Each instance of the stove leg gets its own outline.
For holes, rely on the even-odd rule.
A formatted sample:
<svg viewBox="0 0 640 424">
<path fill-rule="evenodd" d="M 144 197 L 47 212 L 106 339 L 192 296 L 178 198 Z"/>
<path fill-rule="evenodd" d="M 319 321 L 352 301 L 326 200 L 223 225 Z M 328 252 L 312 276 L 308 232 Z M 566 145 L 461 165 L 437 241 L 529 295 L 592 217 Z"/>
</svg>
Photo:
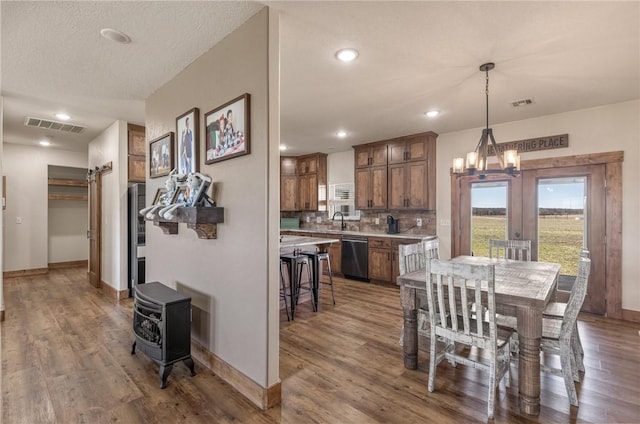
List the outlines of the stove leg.
<svg viewBox="0 0 640 424">
<path fill-rule="evenodd" d="M 188 368 L 189 368 L 191 372 L 191 376 L 195 376 L 196 375 L 194 363 L 193 359 L 190 357 L 187 358 L 183 360 L 183 361 Z"/>
<path fill-rule="evenodd" d="M 135 354 L 136 344 L 136 340 L 134 340 L 132 345 L 131 354 L 131 355 Z"/>
<path fill-rule="evenodd" d="M 161 381 L 160 388 L 162 389 L 166 388 L 166 382 L 168 377 L 172 370 L 173 366 L 173 364 L 171 364 L 166 366 L 160 365 L 159 372 L 160 379 Z"/>
</svg>

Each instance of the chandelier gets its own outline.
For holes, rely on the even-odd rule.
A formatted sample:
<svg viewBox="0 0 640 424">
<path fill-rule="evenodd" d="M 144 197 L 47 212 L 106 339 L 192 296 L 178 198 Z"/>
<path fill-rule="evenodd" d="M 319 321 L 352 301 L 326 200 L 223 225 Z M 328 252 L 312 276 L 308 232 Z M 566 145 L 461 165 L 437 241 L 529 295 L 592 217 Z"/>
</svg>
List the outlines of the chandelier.
<svg viewBox="0 0 640 424">
<path fill-rule="evenodd" d="M 485 73 L 486 77 L 485 96 L 486 94 L 486 127 L 483 129 L 482 134 L 475 151 L 467 153 L 466 160 L 460 157 L 453 159 L 453 175 L 459 176 L 477 175 L 481 180 L 490 174 L 505 174 L 514 177 L 520 174 L 520 158 L 516 150 L 507 150 L 501 155 L 497 147 L 492 130 L 489 126 L 489 93 L 488 89 L 489 83 L 489 71 L 496 67 L 492 62 L 481 65 L 479 69 Z M 488 169 L 487 157 L 489 149 L 489 141 L 498 160 L 500 169 Z"/>
</svg>

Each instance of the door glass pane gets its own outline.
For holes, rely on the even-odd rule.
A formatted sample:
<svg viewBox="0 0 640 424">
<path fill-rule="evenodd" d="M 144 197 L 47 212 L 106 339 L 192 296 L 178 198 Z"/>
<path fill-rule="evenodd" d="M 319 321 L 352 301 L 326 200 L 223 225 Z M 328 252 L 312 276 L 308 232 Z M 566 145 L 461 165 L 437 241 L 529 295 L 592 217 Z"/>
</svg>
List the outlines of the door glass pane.
<svg viewBox="0 0 640 424">
<path fill-rule="evenodd" d="M 578 261 L 580 250 L 585 247 L 587 234 L 586 227 L 586 177 L 567 177 L 563 178 L 539 179 L 538 184 L 538 261 L 559 263 L 561 267 L 561 277 L 559 281 L 559 289 L 569 291 L 577 273 Z"/>
<path fill-rule="evenodd" d="M 477 256 L 489 256 L 489 239 L 506 239 L 508 233 L 507 222 L 507 182 L 501 181 L 499 182 L 483 182 L 473 183 L 471 187 L 471 204 L 472 208 L 471 229 L 471 247 L 472 255 Z"/>
</svg>

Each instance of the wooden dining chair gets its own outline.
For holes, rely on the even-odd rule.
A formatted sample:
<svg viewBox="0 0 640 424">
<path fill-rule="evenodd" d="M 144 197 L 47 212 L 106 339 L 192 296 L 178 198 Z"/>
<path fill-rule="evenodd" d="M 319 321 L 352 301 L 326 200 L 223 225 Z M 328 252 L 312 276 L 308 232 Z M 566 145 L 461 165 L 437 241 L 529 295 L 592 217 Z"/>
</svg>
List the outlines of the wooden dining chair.
<svg viewBox="0 0 640 424">
<path fill-rule="evenodd" d="M 492 258 L 512 259 L 524 261 L 531 261 L 531 240 L 497 240 L 491 239 L 489 242 L 489 256 Z"/>
<path fill-rule="evenodd" d="M 437 236 L 433 238 L 426 239 L 418 243 L 403 245 L 399 245 L 399 275 L 404 275 L 411 272 L 425 269 L 427 258 L 439 258 L 439 240 Z M 418 310 L 418 335 L 429 337 L 430 333 L 427 327 L 428 322 L 428 312 L 425 305 Z M 402 325 L 399 344 L 402 346 L 404 337 L 404 325 Z"/>
<path fill-rule="evenodd" d="M 505 380 L 506 387 L 510 386 L 510 355 L 509 348 L 512 331 L 499 329 L 496 322 L 495 279 L 495 265 L 470 265 L 428 258 L 426 266 L 426 287 L 431 328 L 428 391 L 433 392 L 435 388 L 436 367 L 443 359 L 447 359 L 452 365 L 459 363 L 489 372 L 488 418 L 492 419 L 494 414 L 495 392 L 501 380 Z M 457 354 L 455 347 L 456 343 L 487 350 L 484 361 L 482 357 L 477 359 Z M 480 306 L 487 314 L 474 314 L 470 309 L 471 302 Z M 441 351 L 437 350 L 438 342 L 444 342 L 445 348 Z M 482 292 L 482 284 L 486 284 L 486 293 Z M 483 320 L 483 316 L 488 318 L 488 322 Z"/>
<path fill-rule="evenodd" d="M 574 283 L 562 320 L 554 318 L 543 318 L 541 349 L 544 352 L 560 355 L 561 368 L 554 368 L 544 363 L 541 364 L 541 369 L 546 372 L 563 377 L 569 400 L 571 405 L 579 406 L 574 382 L 579 381 L 575 349 L 573 347 L 573 334 L 576 328 L 577 317 L 586 296 L 587 286 L 592 260 L 582 255 L 579 259 L 578 274 Z"/>
<path fill-rule="evenodd" d="M 572 346 L 578 371 L 585 372 L 584 361 L 584 351 L 579 334 L 578 322 L 577 318 L 572 335 Z M 562 320 L 566 312 L 567 305 L 571 301 L 571 297 L 573 294 L 573 287 L 572 289 L 568 303 L 556 302 L 550 302 L 543 312 L 543 318 Z M 581 249 L 579 256 L 581 257 L 590 258 L 590 252 L 586 249 Z"/>
</svg>

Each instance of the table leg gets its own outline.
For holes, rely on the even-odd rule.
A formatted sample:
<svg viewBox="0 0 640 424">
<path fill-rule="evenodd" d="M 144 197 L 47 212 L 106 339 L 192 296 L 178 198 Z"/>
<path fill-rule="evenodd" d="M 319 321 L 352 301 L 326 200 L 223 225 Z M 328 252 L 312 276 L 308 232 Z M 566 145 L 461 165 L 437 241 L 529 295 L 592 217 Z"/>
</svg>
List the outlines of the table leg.
<svg viewBox="0 0 640 424">
<path fill-rule="evenodd" d="M 519 343 L 519 367 L 518 371 L 519 385 L 520 408 L 521 412 L 530 415 L 538 416 L 540 411 L 540 344 L 542 332 L 542 311 L 524 307 L 517 310 L 517 319 Z"/>
<path fill-rule="evenodd" d="M 404 333 L 403 336 L 403 346 L 404 366 L 408 369 L 418 369 L 418 360 L 417 356 L 418 352 L 417 314 L 415 289 L 402 286 L 400 290 L 401 304 L 403 308 Z"/>
</svg>

